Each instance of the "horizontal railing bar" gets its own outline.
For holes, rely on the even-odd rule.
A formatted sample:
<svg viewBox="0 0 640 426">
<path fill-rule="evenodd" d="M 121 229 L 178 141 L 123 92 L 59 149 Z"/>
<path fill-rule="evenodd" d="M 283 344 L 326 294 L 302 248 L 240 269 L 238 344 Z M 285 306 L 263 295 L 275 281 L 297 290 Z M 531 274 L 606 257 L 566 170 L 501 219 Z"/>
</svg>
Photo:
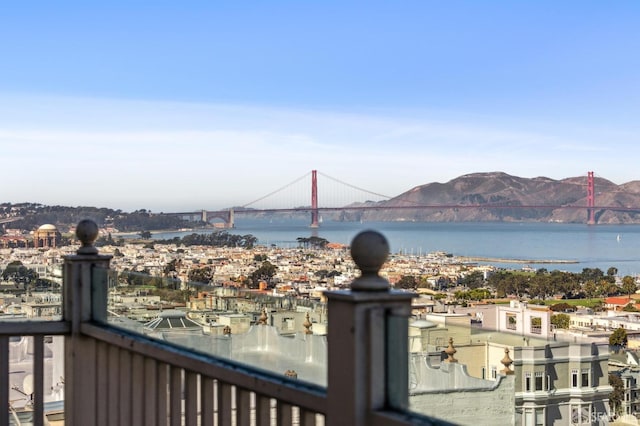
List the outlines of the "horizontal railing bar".
<svg viewBox="0 0 640 426">
<path fill-rule="evenodd" d="M 304 382 L 292 383 L 289 379 L 267 371 L 213 356 L 195 352 L 171 343 L 152 339 L 145 336 L 106 325 L 100 325 L 92 323 L 82 323 L 81 328 L 81 333 L 107 343 L 157 360 L 172 365 L 198 372 L 204 376 L 214 378 L 235 386 L 247 389 L 268 397 L 275 398 L 316 413 L 326 414 L 326 389 L 320 386 Z"/>
<path fill-rule="evenodd" d="M 70 333 L 71 328 L 69 323 L 64 321 L 0 321 L 0 336 L 23 336 L 46 335 L 65 335 Z"/>
<path fill-rule="evenodd" d="M 455 424 L 447 421 L 429 417 L 416 413 L 409 412 L 385 411 L 375 411 L 370 414 L 371 426 L 414 426 L 418 425 L 427 426 L 456 426 Z"/>
</svg>

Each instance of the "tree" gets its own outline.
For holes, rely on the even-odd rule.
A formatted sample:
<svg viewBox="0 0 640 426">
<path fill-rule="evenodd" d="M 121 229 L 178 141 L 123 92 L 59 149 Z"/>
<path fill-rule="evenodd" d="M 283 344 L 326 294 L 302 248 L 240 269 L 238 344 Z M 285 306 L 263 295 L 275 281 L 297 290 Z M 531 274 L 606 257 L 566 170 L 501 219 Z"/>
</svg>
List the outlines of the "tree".
<svg viewBox="0 0 640 426">
<path fill-rule="evenodd" d="M 622 289 L 623 293 L 628 295 L 629 297 L 637 291 L 637 285 L 634 278 L 628 275 L 623 277 L 622 282 Z"/>
<path fill-rule="evenodd" d="M 611 334 L 609 338 L 609 345 L 615 348 L 616 352 L 619 352 L 619 350 L 626 347 L 628 342 L 627 333 L 624 328 L 620 327 Z"/>
<path fill-rule="evenodd" d="M 539 269 L 536 273 L 531 279 L 529 290 L 529 295 L 532 297 L 537 297 L 545 299 L 550 296 L 554 293 L 554 289 L 552 285 L 552 281 L 550 275 L 543 273 L 544 269 Z"/>
<path fill-rule="evenodd" d="M 601 269 L 597 268 L 583 268 L 582 273 L 580 274 L 582 283 L 586 283 L 588 281 L 599 282 L 603 277 L 604 279 L 604 273 Z"/>
<path fill-rule="evenodd" d="M 34 270 L 26 267 L 19 261 L 12 261 L 6 267 L 2 274 L 2 278 L 8 281 L 12 281 L 17 284 L 22 284 L 26 292 L 30 293 L 31 286 L 39 277 L 38 273 Z"/>
<path fill-rule="evenodd" d="M 516 295 L 518 297 L 528 291 L 529 287 L 529 277 L 522 274 L 516 274 L 512 272 L 502 271 L 501 272 L 491 275 L 488 281 L 489 286 L 495 288 L 498 297 L 503 297 L 512 294 Z"/>
<path fill-rule="evenodd" d="M 258 288 L 259 283 L 262 281 L 266 282 L 270 286 L 272 279 L 276 273 L 278 268 L 272 264 L 268 261 L 264 261 L 260 267 L 250 274 L 249 278 L 252 288 Z"/>
<path fill-rule="evenodd" d="M 588 298 L 594 298 L 597 292 L 598 292 L 598 288 L 594 280 L 589 280 L 585 282 L 583 286 L 583 290 Z"/>
<path fill-rule="evenodd" d="M 317 248 L 324 249 L 329 242 L 330 241 L 320 237 L 313 236 L 309 237 L 298 237 L 297 240 L 300 246 L 306 248 L 312 247 L 313 248 Z"/>
<path fill-rule="evenodd" d="M 174 276 L 177 272 L 177 267 L 180 262 L 176 259 L 172 259 L 171 261 L 166 264 L 163 268 L 163 274 L 166 276 Z"/>
<path fill-rule="evenodd" d="M 571 305 L 565 302 L 560 302 L 562 303 L 553 304 L 549 307 L 551 311 L 558 312 L 568 312 L 568 311 L 572 312 L 576 311 L 576 307 Z"/>
<path fill-rule="evenodd" d="M 209 284 L 214 276 L 214 268 L 210 266 L 202 266 L 204 267 L 195 268 L 190 270 L 188 276 L 188 280 L 191 282 L 195 282 Z"/>
<path fill-rule="evenodd" d="M 551 324 L 555 326 L 557 328 L 564 329 L 568 329 L 570 325 L 570 319 L 569 315 L 562 313 L 558 313 L 560 314 L 556 314 L 552 315 L 550 320 Z"/>
<path fill-rule="evenodd" d="M 613 388 L 613 389 L 609 396 L 609 404 L 612 411 L 616 414 L 620 414 L 620 407 L 624 397 L 624 384 L 622 380 L 618 375 L 609 372 L 609 378 L 608 382 Z"/>
<path fill-rule="evenodd" d="M 470 289 L 474 289 L 479 288 L 485 285 L 484 274 L 480 271 L 474 271 L 466 275 L 458 282 L 462 285 Z"/>
<path fill-rule="evenodd" d="M 139 236 L 143 239 L 150 239 L 152 236 L 151 232 L 147 230 L 139 232 Z"/>
<path fill-rule="evenodd" d="M 401 279 L 395 284 L 396 288 L 406 289 L 410 289 L 412 290 L 417 288 L 418 283 L 415 276 L 411 275 L 407 276 L 406 275 L 399 278 Z"/>
</svg>

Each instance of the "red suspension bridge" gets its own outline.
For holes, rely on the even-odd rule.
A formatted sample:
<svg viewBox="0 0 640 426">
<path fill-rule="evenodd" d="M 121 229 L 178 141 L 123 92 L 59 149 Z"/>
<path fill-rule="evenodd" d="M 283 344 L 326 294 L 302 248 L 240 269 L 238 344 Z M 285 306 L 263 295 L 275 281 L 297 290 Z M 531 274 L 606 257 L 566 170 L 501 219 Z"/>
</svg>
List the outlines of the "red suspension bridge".
<svg viewBox="0 0 640 426">
<path fill-rule="evenodd" d="M 204 210 L 189 212 L 161 213 L 165 215 L 177 216 L 187 220 L 209 222 L 217 221 L 224 228 L 234 228 L 235 215 L 241 214 L 280 213 L 292 213 L 309 212 L 311 217 L 310 227 L 315 228 L 320 226 L 322 212 L 353 212 L 393 210 L 450 209 L 544 209 L 552 210 L 560 209 L 586 210 L 586 223 L 596 225 L 596 211 L 608 210 L 619 211 L 640 212 L 640 207 L 608 206 L 598 206 L 595 202 L 595 183 L 594 172 L 588 172 L 586 183 L 586 205 L 575 205 L 571 204 L 559 205 L 542 204 L 528 205 L 504 203 L 436 204 L 420 204 L 397 197 L 391 197 L 358 187 L 329 176 L 315 170 L 276 190 L 242 206 L 223 210 Z M 326 179 L 326 181 L 333 184 L 333 188 L 318 187 L 318 175 Z M 402 203 L 390 205 L 384 202 L 393 199 Z M 324 205 L 319 204 L 320 194 L 323 194 Z M 360 201 L 354 196 L 354 192 L 360 194 Z M 310 199 L 309 194 L 309 176 L 310 178 Z M 363 201 L 362 194 L 367 197 Z M 264 201 L 271 200 L 269 204 Z"/>
</svg>

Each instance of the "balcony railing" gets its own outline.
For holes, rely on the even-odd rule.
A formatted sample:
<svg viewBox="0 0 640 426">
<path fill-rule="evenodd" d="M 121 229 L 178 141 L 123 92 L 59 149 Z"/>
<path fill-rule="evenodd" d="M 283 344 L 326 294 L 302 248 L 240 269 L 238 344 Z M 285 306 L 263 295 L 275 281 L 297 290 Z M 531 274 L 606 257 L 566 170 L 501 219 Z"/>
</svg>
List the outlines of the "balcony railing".
<svg viewBox="0 0 640 426">
<path fill-rule="evenodd" d="M 44 397 L 44 336 L 64 335 L 64 425 L 296 425 L 426 425 L 451 423 L 408 412 L 408 322 L 412 293 L 390 291 L 387 281 L 377 275 L 388 254 L 388 244 L 382 235 L 369 231 L 361 234 L 352 242 L 352 254 L 363 275 L 354 281 L 351 290 L 328 292 L 328 375 L 326 388 L 212 356 L 111 326 L 107 322 L 107 273 L 111 256 L 100 255 L 92 245 L 99 230 L 92 221 L 81 221 L 77 228 L 77 234 L 83 245 L 75 255 L 65 257 L 63 319 L 56 322 L 14 322 L 0 324 L 0 353 L 8 355 L 11 336 L 33 336 L 33 389 L 27 423 L 36 425 L 55 424 L 53 418 L 47 418 Z M 18 424 L 20 420 L 10 407 L 9 359 L 5 355 L 0 361 L 0 424 Z"/>
</svg>

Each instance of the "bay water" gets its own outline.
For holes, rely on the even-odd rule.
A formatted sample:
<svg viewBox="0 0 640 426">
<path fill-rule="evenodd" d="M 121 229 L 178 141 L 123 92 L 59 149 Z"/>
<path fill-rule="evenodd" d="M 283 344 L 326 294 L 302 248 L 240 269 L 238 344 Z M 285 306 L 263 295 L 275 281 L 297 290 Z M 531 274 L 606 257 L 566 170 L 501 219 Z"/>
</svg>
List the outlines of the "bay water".
<svg viewBox="0 0 640 426">
<path fill-rule="evenodd" d="M 294 248 L 298 246 L 297 238 L 315 236 L 337 243 L 348 244 L 361 231 L 371 229 L 381 232 L 388 239 L 392 252 L 410 255 L 423 255 L 430 252 L 443 251 L 458 256 L 520 260 L 524 262 L 506 263 L 497 261 L 483 262 L 512 269 L 518 269 L 525 266 L 579 272 L 584 268 L 599 268 L 606 272 L 609 267 L 617 267 L 619 275 L 635 275 L 640 273 L 640 225 L 599 225 L 544 223 L 469 222 L 459 223 L 407 222 L 353 222 L 325 221 L 316 229 L 309 228 L 309 219 L 246 219 L 237 217 L 235 227 L 227 232 L 243 235 L 253 234 L 261 245 Z M 165 239 L 184 236 L 194 232 L 202 233 L 215 232 L 211 230 L 195 230 L 190 231 L 154 233 L 154 238 Z M 562 263 L 553 261 L 571 261 L 576 263 Z M 546 263 L 533 263 L 533 261 L 543 261 Z"/>
</svg>

